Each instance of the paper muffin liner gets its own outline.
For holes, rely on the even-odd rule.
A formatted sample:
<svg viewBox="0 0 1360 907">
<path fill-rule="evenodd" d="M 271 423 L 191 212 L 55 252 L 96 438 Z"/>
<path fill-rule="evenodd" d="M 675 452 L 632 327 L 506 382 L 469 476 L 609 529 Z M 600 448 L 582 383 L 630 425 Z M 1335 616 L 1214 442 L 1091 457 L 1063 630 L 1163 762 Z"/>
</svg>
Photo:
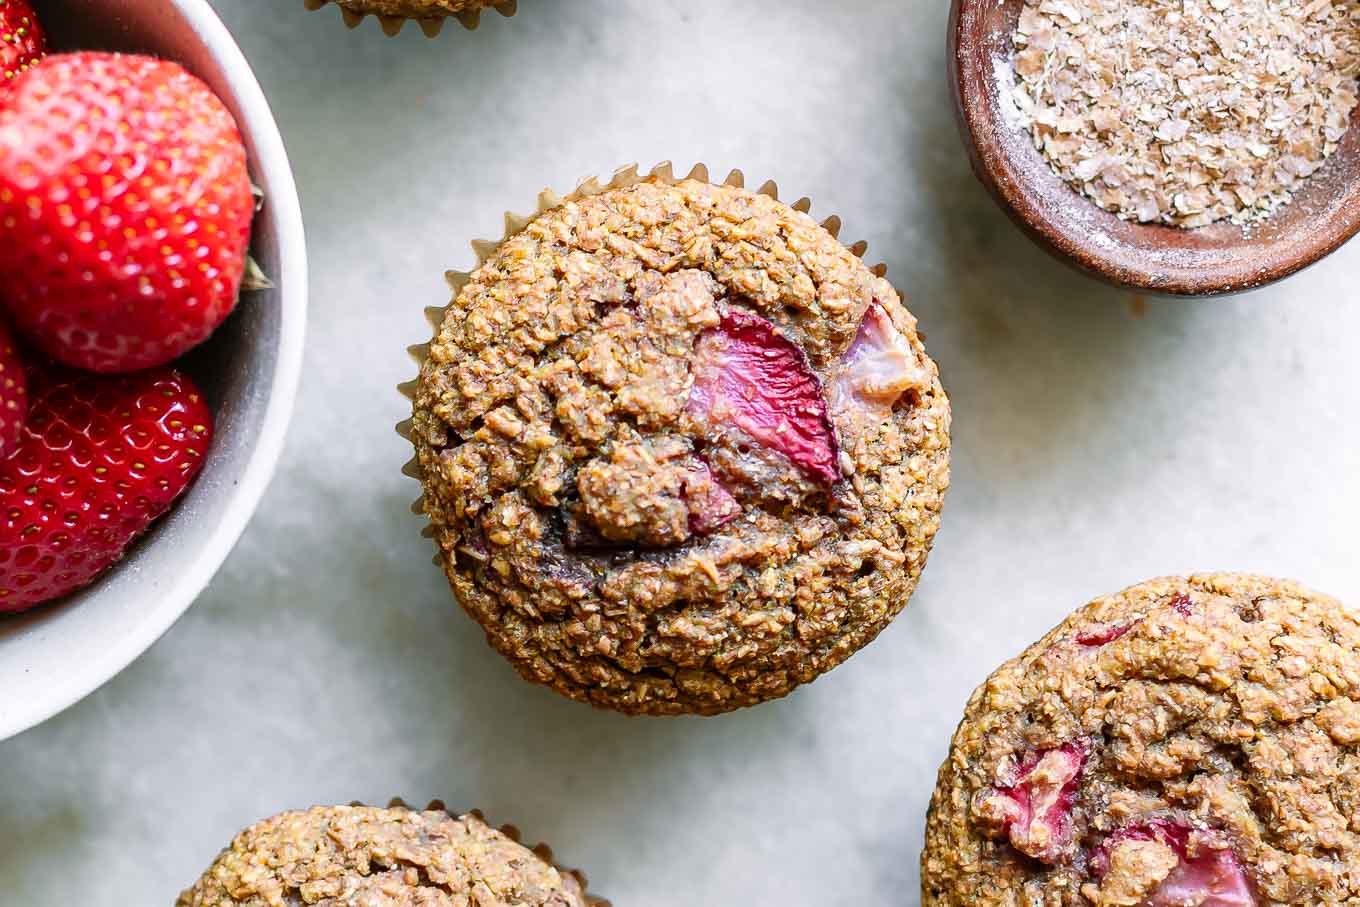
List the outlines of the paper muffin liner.
<svg viewBox="0 0 1360 907">
<path fill-rule="evenodd" d="M 610 191 L 627 188 L 652 180 L 668 185 L 690 180 L 737 188 L 745 188 L 746 178 L 741 170 L 734 168 L 720 184 L 710 179 L 710 169 L 705 163 L 696 164 L 684 175 L 676 176 L 671 161 L 659 164 L 643 174 L 636 163 L 619 168 L 606 183 L 595 177 L 584 178 L 569 194 L 561 195 L 548 188 L 538 194 L 536 210 L 528 216 L 505 212 L 503 236 L 498 240 L 474 240 L 470 243 L 477 261 L 471 271 L 448 271 L 445 276 L 453 296 L 447 305 L 425 307 L 425 314 L 436 338 L 447 313 L 471 278 L 473 272 L 494 256 L 505 242 L 523 231 L 540 216 L 563 205 Z M 417 378 L 397 385 L 397 390 L 413 403 L 421 371 L 428 357 L 431 341 L 408 347 L 408 352 L 417 365 Z M 416 455 L 401 468 L 403 474 L 420 482 L 424 480 Z M 842 218 L 831 214 L 820 225 L 838 240 L 842 227 Z M 779 201 L 779 190 L 774 180 L 766 180 L 755 192 Z M 412 442 L 413 419 L 408 417 L 396 426 L 397 434 Z M 867 241 L 859 241 L 845 246 L 862 261 L 868 249 Z M 790 205 L 795 210 L 808 215 L 813 203 L 804 195 Z M 410 507 L 417 516 L 426 516 L 423 492 Z M 887 266 L 880 263 L 869 268 L 877 277 L 887 277 Z M 427 538 L 434 538 L 434 526 L 428 522 L 421 534 Z M 443 566 L 442 555 L 437 550 L 433 560 L 436 566 Z"/>
<path fill-rule="evenodd" d="M 414 807 L 398 796 L 387 801 L 386 808 L 443 812 L 455 819 L 470 814 L 515 842 L 524 846 L 545 862 L 554 867 L 562 877 L 572 879 L 579 888 L 587 907 L 612 907 L 611 902 L 588 891 L 588 878 L 583 871 L 563 866 L 555 860 L 552 849 L 544 842 L 531 846 L 524 843 L 521 832 L 516 826 L 507 824 L 498 827 L 489 822 L 481 810 L 475 809 L 461 812 L 450 810 L 442 800 L 432 800 L 423 808 Z M 351 801 L 348 805 L 354 807 L 372 807 L 361 801 Z"/>
<path fill-rule="evenodd" d="M 495 5 L 481 9 L 470 10 L 443 17 L 429 17 L 410 20 L 406 17 L 372 14 L 378 20 L 383 31 L 389 36 L 397 36 L 408 21 L 415 21 L 426 35 L 432 38 L 438 36 L 449 17 L 455 19 L 467 30 L 474 30 L 478 27 L 482 13 L 492 9 L 507 18 L 516 14 L 518 0 L 501 0 Z M 357 28 L 370 14 L 359 13 L 337 3 L 344 22 L 351 29 Z M 304 0 L 305 7 L 311 11 L 317 11 L 337 0 Z"/>
</svg>

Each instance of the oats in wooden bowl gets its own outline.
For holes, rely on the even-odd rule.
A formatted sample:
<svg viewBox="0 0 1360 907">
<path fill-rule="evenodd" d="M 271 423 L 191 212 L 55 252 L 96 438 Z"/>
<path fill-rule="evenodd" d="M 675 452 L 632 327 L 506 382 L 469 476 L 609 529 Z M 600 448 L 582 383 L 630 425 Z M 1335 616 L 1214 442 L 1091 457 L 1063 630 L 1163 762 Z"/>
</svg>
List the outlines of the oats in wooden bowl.
<svg viewBox="0 0 1360 907">
<path fill-rule="evenodd" d="M 1348 128 L 1356 104 L 1360 54 L 1360 6 L 1353 0 L 1139 0 L 1117 5 L 1104 0 L 955 0 L 950 26 L 950 71 L 964 138 L 979 178 L 1013 219 L 1047 251 L 1111 283 L 1168 295 L 1200 296 L 1247 290 L 1283 278 L 1323 258 L 1360 230 L 1360 134 Z"/>
</svg>

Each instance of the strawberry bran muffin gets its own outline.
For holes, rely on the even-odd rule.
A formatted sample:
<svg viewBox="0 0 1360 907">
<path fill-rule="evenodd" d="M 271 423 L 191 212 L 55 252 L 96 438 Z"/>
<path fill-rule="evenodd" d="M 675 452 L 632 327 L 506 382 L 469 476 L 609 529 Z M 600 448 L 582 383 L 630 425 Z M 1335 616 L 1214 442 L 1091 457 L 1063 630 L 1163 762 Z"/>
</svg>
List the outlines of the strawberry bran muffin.
<svg viewBox="0 0 1360 907">
<path fill-rule="evenodd" d="M 1232 907 L 1360 903 L 1360 624 L 1342 604 L 1289 582 L 1245 575 L 1219 574 L 1154 580 L 1089 603 L 1017 658 L 1004 665 L 972 696 L 940 776 L 929 814 L 922 865 L 922 900 L 925 907 L 1011 905 L 1123 907 Z"/>
<path fill-rule="evenodd" d="M 490 828 L 477 813 L 455 817 L 439 808 L 419 812 L 403 807 L 337 806 L 289 812 L 264 820 L 240 833 L 195 884 L 180 895 L 176 907 L 275 907 L 279 905 L 381 905 L 387 907 L 586 907 L 603 903 L 589 898 L 579 874 L 555 868 L 546 849 L 530 850 L 502 831 Z"/>
<path fill-rule="evenodd" d="M 842 662 L 879 633 L 904 606 L 927 559 L 948 481 L 950 409 L 936 369 L 892 286 L 805 214 L 762 194 L 692 179 L 675 182 L 654 177 L 568 202 L 540 215 L 486 259 L 447 309 L 415 385 L 411 435 L 425 491 L 421 500 L 456 598 L 523 676 L 573 699 L 633 714 L 719 713 L 781 696 Z"/>
</svg>

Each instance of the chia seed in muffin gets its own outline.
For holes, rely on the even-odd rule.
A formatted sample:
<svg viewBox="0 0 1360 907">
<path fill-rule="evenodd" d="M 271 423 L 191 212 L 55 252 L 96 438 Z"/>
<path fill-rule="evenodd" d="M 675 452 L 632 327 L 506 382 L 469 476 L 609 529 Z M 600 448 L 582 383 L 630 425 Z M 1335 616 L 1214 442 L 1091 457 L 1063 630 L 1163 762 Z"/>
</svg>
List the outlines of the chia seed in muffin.
<svg viewBox="0 0 1360 907">
<path fill-rule="evenodd" d="M 1040 904 L 1052 907 L 1235 907 L 1357 903 L 1360 895 L 1360 621 L 1341 604 L 1292 583 L 1246 575 L 1218 574 L 1154 580 L 1089 603 L 1013 661 L 1004 664 L 973 694 L 940 775 L 929 814 L 922 865 L 922 901 L 928 907 Z"/>
<path fill-rule="evenodd" d="M 417 907 L 587 907 L 591 903 L 578 876 L 558 868 L 473 814 L 455 817 L 441 810 L 415 811 L 400 806 L 386 809 L 344 805 L 288 812 L 263 821 L 240 833 L 201 878 L 178 898 L 177 907 L 279 907 L 283 905 Z"/>
<path fill-rule="evenodd" d="M 950 409 L 936 369 L 892 286 L 805 214 L 762 194 L 701 181 L 652 178 L 565 203 L 539 216 L 497 249 L 462 288 L 442 319 L 415 388 L 411 435 L 424 488 L 422 502 L 457 599 L 523 676 L 578 700 L 632 714 L 719 713 L 783 695 L 840 663 L 876 636 L 904 606 L 927 559 L 948 480 Z"/>
</svg>

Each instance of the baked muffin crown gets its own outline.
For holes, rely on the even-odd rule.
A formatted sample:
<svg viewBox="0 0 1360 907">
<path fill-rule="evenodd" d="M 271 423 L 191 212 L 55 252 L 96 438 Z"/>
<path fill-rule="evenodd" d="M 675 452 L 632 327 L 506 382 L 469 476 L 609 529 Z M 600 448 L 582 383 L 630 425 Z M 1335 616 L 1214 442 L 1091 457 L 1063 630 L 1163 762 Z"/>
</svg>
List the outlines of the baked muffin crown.
<svg viewBox="0 0 1360 907">
<path fill-rule="evenodd" d="M 528 223 L 490 254 L 444 313 L 414 389 L 413 441 L 428 514 L 446 572 L 461 603 L 524 675 L 577 699 L 629 713 L 722 712 L 783 694 L 834 666 L 874 637 L 904 604 L 926 559 L 948 478 L 948 402 L 910 316 L 890 284 L 803 212 L 737 186 L 653 178 L 564 202 Z"/>
<path fill-rule="evenodd" d="M 931 906 L 1013 904 L 1021 896 L 1052 905 L 1307 905 L 1348 902 L 1360 873 L 1360 748 L 1360 621 L 1338 602 L 1292 583 L 1239 573 L 1157 579 L 1087 604 L 1017 658 L 1000 667 L 971 697 L 932 799 L 922 863 L 922 900 Z"/>
<path fill-rule="evenodd" d="M 453 816 L 441 810 L 417 811 L 401 807 L 334 806 L 287 812 L 259 822 L 240 833 L 193 886 L 180 895 L 177 907 L 282 907 L 302 904 L 329 907 L 356 904 L 381 904 L 390 907 L 462 907 L 471 903 L 491 907 L 589 907 L 581 882 L 573 874 L 560 872 L 550 862 L 501 831 L 490 828 L 477 814 Z"/>
</svg>

